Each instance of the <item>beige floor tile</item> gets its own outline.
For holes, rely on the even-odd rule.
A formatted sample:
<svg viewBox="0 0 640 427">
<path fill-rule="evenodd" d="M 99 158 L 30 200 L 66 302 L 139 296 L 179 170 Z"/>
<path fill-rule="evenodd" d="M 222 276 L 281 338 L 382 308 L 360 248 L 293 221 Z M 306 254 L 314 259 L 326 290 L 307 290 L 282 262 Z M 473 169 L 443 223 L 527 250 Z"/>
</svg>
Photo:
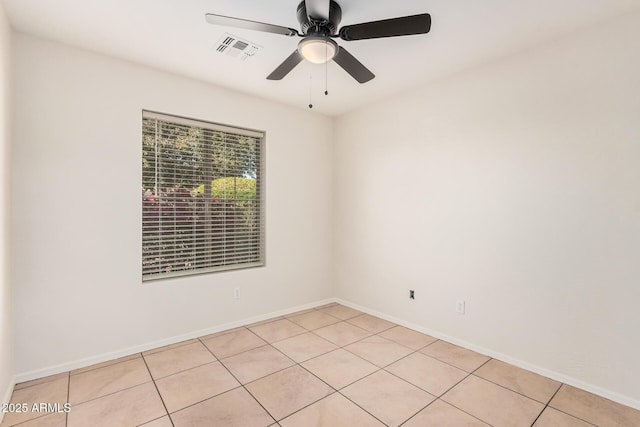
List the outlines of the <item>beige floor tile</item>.
<svg viewBox="0 0 640 427">
<path fill-rule="evenodd" d="M 222 360 L 222 362 L 241 383 L 245 384 L 293 365 L 293 361 L 271 346 L 267 345 L 262 347 L 256 348 Z"/>
<path fill-rule="evenodd" d="M 151 377 L 143 359 L 141 358 L 135 358 L 135 359 L 84 372 L 70 377 L 69 394 L 69 402 L 73 405 L 84 402 L 151 381 Z"/>
<path fill-rule="evenodd" d="M 258 380 L 247 385 L 247 389 L 277 421 L 313 403 L 334 392 L 332 388 L 301 367 L 297 365 Z"/>
<path fill-rule="evenodd" d="M 376 366 L 342 349 L 339 349 L 302 363 L 302 366 L 336 389 L 344 387 L 378 370 Z"/>
<path fill-rule="evenodd" d="M 379 333 L 386 330 L 398 325 L 377 317 L 368 314 L 364 314 L 359 316 L 355 317 L 349 319 L 348 322 L 361 328 L 373 333 Z"/>
<path fill-rule="evenodd" d="M 68 377 L 70 372 L 64 372 L 62 373 L 53 375 L 33 380 L 20 383 L 15 385 L 14 391 L 24 388 L 57 380 Z"/>
<path fill-rule="evenodd" d="M 77 369 L 70 371 L 71 376 L 86 372 L 92 370 L 112 365 L 123 362 L 143 357 L 141 353 L 135 353 L 135 354 L 103 362 Z"/>
<path fill-rule="evenodd" d="M 142 355 L 145 356 L 156 353 L 176 348 L 182 346 L 195 343 L 196 342 L 198 342 L 198 339 L 189 339 L 191 340 L 187 340 L 172 344 L 160 347 L 143 352 Z"/>
<path fill-rule="evenodd" d="M 440 395 L 462 380 L 468 374 L 461 370 L 420 353 L 414 353 L 384 369 L 436 396 Z"/>
<path fill-rule="evenodd" d="M 547 407 L 536 421 L 533 427 L 591 427 L 593 425 L 572 416 L 559 411 L 550 407 Z"/>
<path fill-rule="evenodd" d="M 449 364 L 464 370 L 468 372 L 472 372 L 490 360 L 490 357 L 481 354 L 444 341 L 437 341 L 419 350 L 424 354 L 435 358 Z"/>
<path fill-rule="evenodd" d="M 331 307 L 339 305 L 337 302 L 331 302 L 326 304 L 314 307 L 317 310 L 322 310 L 322 309 Z"/>
<path fill-rule="evenodd" d="M 139 427 L 173 427 L 173 425 L 168 415 L 157 419 L 144 424 Z"/>
<path fill-rule="evenodd" d="M 199 342 L 177 347 L 172 349 L 149 355 L 144 357 L 151 373 L 154 379 L 158 379 L 187 369 L 213 362 L 216 360 L 215 358 L 203 344 Z"/>
<path fill-rule="evenodd" d="M 274 421 L 268 414 L 244 388 L 240 387 L 177 412 L 171 415 L 175 427 L 209 426 L 222 427 L 264 427 L 272 425 Z"/>
<path fill-rule="evenodd" d="M 277 320 L 283 319 L 286 317 L 284 316 L 279 316 L 275 317 L 256 322 L 249 324 L 244 327 L 248 328 L 251 328 L 262 325 L 264 324 L 273 322 Z"/>
<path fill-rule="evenodd" d="M 214 336 L 208 339 L 203 339 L 202 342 L 218 359 L 222 359 L 228 357 L 268 344 L 252 332 L 245 328 L 243 328 L 232 333 Z"/>
<path fill-rule="evenodd" d="M 306 332 L 305 329 L 287 319 L 281 319 L 279 320 L 250 328 L 249 329 L 266 341 L 271 343 L 295 336 Z"/>
<path fill-rule="evenodd" d="M 378 334 L 383 337 L 415 350 L 418 350 L 427 345 L 432 343 L 438 339 L 401 326 L 397 326 Z"/>
<path fill-rule="evenodd" d="M 18 425 L 18 427 L 66 427 L 67 413 L 55 413 L 47 415 L 34 419 Z M 3 422 L 2 426 L 6 425 Z"/>
<path fill-rule="evenodd" d="M 240 385 L 235 379 L 220 362 L 214 362 L 209 364 L 184 371 L 175 374 L 161 379 L 156 382 L 157 387 L 162 397 L 168 411 L 172 413 L 189 406 L 214 396 L 230 390 Z"/>
<path fill-rule="evenodd" d="M 342 322 L 331 325 L 315 330 L 314 333 L 341 347 L 350 344 L 368 336 L 372 335 L 371 333 L 346 322 Z"/>
<path fill-rule="evenodd" d="M 338 318 L 342 320 L 346 320 L 363 314 L 363 313 L 357 310 L 344 306 L 340 305 L 330 306 L 331 307 L 322 308 L 321 311 L 334 317 Z"/>
<path fill-rule="evenodd" d="M 314 312 L 318 311 L 314 308 L 309 308 L 311 309 L 307 309 L 298 311 L 288 314 L 283 317 L 288 318 L 299 316 L 308 313 Z"/>
<path fill-rule="evenodd" d="M 345 347 L 345 349 L 363 358 L 380 367 L 384 367 L 404 357 L 413 352 L 413 350 L 379 336 L 375 335 L 361 340 Z"/>
<path fill-rule="evenodd" d="M 219 332 L 214 333 L 199 337 L 199 341 L 200 339 L 201 341 L 227 334 L 232 333 L 238 332 L 238 331 L 246 329 L 244 326 L 239 326 L 241 327 L 237 327 L 229 329 L 223 330 Z"/>
<path fill-rule="evenodd" d="M 319 310 L 317 311 L 324 310 L 325 308 L 334 307 L 341 305 L 336 302 L 331 302 L 328 304 L 320 305 L 316 307 L 313 308 L 317 310 Z"/>
<path fill-rule="evenodd" d="M 517 392 L 542 403 L 547 404 L 557 390 L 561 385 L 561 383 L 531 372 L 494 359 L 488 362 L 473 374 Z"/>
<path fill-rule="evenodd" d="M 341 320 L 335 317 L 329 315 L 321 311 L 314 310 L 311 312 L 307 313 L 297 316 L 288 318 L 293 322 L 309 330 L 314 330 L 326 326 L 340 322 Z"/>
<path fill-rule="evenodd" d="M 443 396 L 443 400 L 495 427 L 508 426 L 530 426 L 545 407 L 540 403 L 485 380 L 471 375 Z"/>
<path fill-rule="evenodd" d="M 328 352 L 337 349 L 337 346 L 326 340 L 312 333 L 304 333 L 306 334 L 299 335 L 275 343 L 272 345 L 299 364 L 300 363 Z"/>
<path fill-rule="evenodd" d="M 599 426 L 640 426 L 640 411 L 631 408 L 582 390 L 564 384 L 548 405 L 552 407 L 586 421 Z"/>
<path fill-rule="evenodd" d="M 438 399 L 416 415 L 403 425 L 403 427 L 419 427 L 432 426 L 436 427 L 443 426 L 468 427 L 487 427 L 487 424 L 460 410 Z"/>
<path fill-rule="evenodd" d="M 136 426 L 166 415 L 165 409 L 153 383 L 147 383 L 74 406 L 68 416 L 68 427 L 115 427 Z"/>
<path fill-rule="evenodd" d="M 11 412 L 5 413 L 2 426 L 12 425 L 44 416 L 41 412 L 31 412 L 34 403 L 58 403 L 61 407 L 67 402 L 68 384 L 69 379 L 67 375 L 56 380 L 43 383 L 20 389 L 13 392 L 10 403 L 14 403 L 27 404 L 27 412 Z"/>
<path fill-rule="evenodd" d="M 341 390 L 341 393 L 371 414 L 389 426 L 398 426 L 433 401 L 435 397 L 387 372 L 379 371 Z"/>
<path fill-rule="evenodd" d="M 382 427 L 385 425 L 338 393 L 335 393 L 327 397 L 280 421 L 282 427 Z"/>
</svg>

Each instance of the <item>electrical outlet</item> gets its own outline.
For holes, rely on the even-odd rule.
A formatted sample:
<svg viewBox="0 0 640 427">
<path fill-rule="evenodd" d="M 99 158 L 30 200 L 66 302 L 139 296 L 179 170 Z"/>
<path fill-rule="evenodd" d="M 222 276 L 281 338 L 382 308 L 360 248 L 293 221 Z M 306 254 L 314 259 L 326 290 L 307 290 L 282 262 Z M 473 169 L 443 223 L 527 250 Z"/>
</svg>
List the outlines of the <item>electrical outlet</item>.
<svg viewBox="0 0 640 427">
<path fill-rule="evenodd" d="M 240 288 L 234 288 L 234 299 L 239 299 L 240 297 Z"/>
<path fill-rule="evenodd" d="M 410 290 L 409 293 L 409 298 L 413 300 L 415 299 L 415 294 L 414 290 Z"/>
<path fill-rule="evenodd" d="M 465 301 L 463 300 L 458 300 L 456 304 L 456 309 L 457 313 L 461 314 L 465 314 Z"/>
</svg>

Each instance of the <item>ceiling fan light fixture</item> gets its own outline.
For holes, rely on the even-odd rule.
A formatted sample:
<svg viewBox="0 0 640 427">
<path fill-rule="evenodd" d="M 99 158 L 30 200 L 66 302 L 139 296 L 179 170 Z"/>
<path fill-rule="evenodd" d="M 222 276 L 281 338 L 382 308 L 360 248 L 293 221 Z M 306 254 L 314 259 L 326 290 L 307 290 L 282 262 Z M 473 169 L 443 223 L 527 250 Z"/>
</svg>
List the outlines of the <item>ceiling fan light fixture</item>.
<svg viewBox="0 0 640 427">
<path fill-rule="evenodd" d="M 316 36 L 309 36 L 301 40 L 298 46 L 299 53 L 308 61 L 317 64 L 321 64 L 332 60 L 336 55 L 338 51 L 338 47 L 337 43 L 328 37 Z"/>
</svg>

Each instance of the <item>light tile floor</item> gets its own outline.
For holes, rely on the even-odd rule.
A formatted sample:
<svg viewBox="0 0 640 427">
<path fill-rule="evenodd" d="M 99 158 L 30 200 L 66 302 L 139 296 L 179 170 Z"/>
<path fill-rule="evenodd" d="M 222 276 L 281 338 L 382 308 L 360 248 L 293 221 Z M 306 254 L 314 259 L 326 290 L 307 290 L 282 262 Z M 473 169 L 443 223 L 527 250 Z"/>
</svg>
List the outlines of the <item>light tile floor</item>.
<svg viewBox="0 0 640 427">
<path fill-rule="evenodd" d="M 17 425 L 27 427 L 143 426 L 147 427 L 218 426 L 281 427 L 438 426 L 640 426 L 640 411 L 619 404 L 488 357 L 338 304 L 324 306 L 164 347 L 120 359 L 16 385 L 11 403 L 26 403 L 30 409 L 34 403 L 71 404 L 70 413 L 33 412 L 5 414 L 1 427 Z"/>
</svg>

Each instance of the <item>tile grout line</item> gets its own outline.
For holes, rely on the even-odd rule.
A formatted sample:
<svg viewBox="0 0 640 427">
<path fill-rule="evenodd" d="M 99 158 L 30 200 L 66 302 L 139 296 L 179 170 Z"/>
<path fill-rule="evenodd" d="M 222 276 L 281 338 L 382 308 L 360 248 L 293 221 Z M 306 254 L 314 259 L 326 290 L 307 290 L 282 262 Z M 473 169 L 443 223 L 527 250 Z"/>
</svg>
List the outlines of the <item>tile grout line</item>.
<svg viewBox="0 0 640 427">
<path fill-rule="evenodd" d="M 129 355 L 110 360 L 103 362 L 98 363 L 82 368 L 75 369 L 71 371 L 67 371 L 70 377 L 81 375 L 100 369 L 106 368 L 122 363 L 128 362 L 136 359 L 142 357 L 142 353 L 138 352 L 139 353 L 133 353 Z M 78 372 L 74 374 L 71 372 L 81 370 L 83 372 Z M 92 366 L 105 364 L 101 366 L 94 367 Z M 119 361 L 120 359 L 124 359 L 127 358 L 127 360 L 123 360 Z M 134 356 L 138 354 L 140 356 Z"/>
<path fill-rule="evenodd" d="M 245 386 L 229 369 L 222 361 L 222 360 L 217 358 L 209 348 L 204 344 L 200 338 L 198 339 L 201 343 L 223 367 L 234 379 L 238 382 L 239 386 L 232 389 L 219 394 L 215 396 L 210 397 L 200 402 L 198 402 L 190 406 L 201 403 L 205 401 L 238 388 L 243 388 L 266 413 L 277 423 L 277 420 L 272 415 Z M 246 329 L 258 336 L 248 328 Z M 261 346 L 257 348 L 261 348 L 265 346 Z M 185 407 L 180 410 L 186 409 Z M 242 353 L 237 354 L 243 354 Z"/>
<path fill-rule="evenodd" d="M 278 420 L 278 423 L 283 420 L 301 411 L 314 404 L 319 402 L 324 399 L 334 394 L 338 394 L 340 395 L 360 408 L 365 412 L 381 422 L 385 426 L 387 425 L 369 412 L 340 392 L 339 391 L 360 380 L 357 380 L 341 388 L 336 388 L 329 384 L 321 378 L 314 373 L 310 371 L 304 366 L 303 367 L 301 363 L 297 363 L 298 366 L 326 385 L 333 390 L 333 392 L 305 406 Z M 378 369 L 364 377 L 367 377 L 381 370 L 379 367 Z M 342 347 L 338 347 L 338 349 L 342 349 Z M 323 354 L 328 354 L 328 352 Z M 312 358 L 307 360 L 314 359 Z"/>
<path fill-rule="evenodd" d="M 23 425 L 45 417 L 51 415 L 56 414 L 53 412 L 43 412 L 45 413 L 40 413 L 40 415 L 36 417 L 21 421 L 15 424 L 7 425 L 7 427 L 11 427 Z M 36 384 L 19 389 L 18 391 L 32 387 L 49 383 L 58 380 L 53 380 L 51 381 L 47 381 L 42 383 Z M 67 396 L 67 403 L 69 396 L 69 379 L 68 377 Z M 65 413 L 65 427 L 67 424 L 67 418 L 69 414 Z M 12 395 L 12 397 L 16 390 L 14 385 L 14 389 Z M 6 423 L 4 418 L 1 424 Z M 55 375 L 60 375 L 64 373 L 60 373 Z M 30 410 L 29 413 L 33 413 Z M 68 374 L 68 370 L 66 373 Z"/>
<path fill-rule="evenodd" d="M 423 411 L 430 406 L 435 402 L 439 400 L 437 397 L 434 399 L 425 406 L 418 411 L 412 415 L 407 419 L 400 424 L 399 427 L 401 427 L 407 423 L 412 419 L 416 417 L 419 413 Z"/>
<path fill-rule="evenodd" d="M 487 422 L 469 413 L 456 405 L 441 398 L 452 389 L 469 377 L 473 376 L 476 378 L 484 380 L 501 388 L 505 390 L 516 394 L 540 404 L 544 404 L 530 397 L 516 391 L 510 389 L 504 386 L 493 382 L 477 375 L 475 375 L 475 372 L 485 365 L 489 363 L 494 358 L 490 358 L 478 367 L 471 372 L 465 377 L 437 398 L 457 409 L 481 421 L 481 422 L 491 425 Z M 546 405 L 540 412 L 534 421 L 532 426 L 546 408 Z M 554 394 L 555 395 L 559 391 L 559 387 Z"/>
<path fill-rule="evenodd" d="M 435 399 L 419 411 L 412 415 L 409 419 L 405 420 L 402 424 L 404 424 L 410 419 L 429 406 L 435 401 L 440 400 L 445 403 L 486 424 L 488 423 L 461 409 L 452 404 L 441 399 L 442 395 L 443 396 L 471 375 L 475 370 L 471 372 L 466 371 L 435 358 L 422 353 L 419 351 L 425 348 L 440 340 L 436 340 L 416 350 L 410 349 L 414 351 L 386 366 L 383 370 L 397 378 L 408 383 L 429 394 L 435 397 Z M 386 368 L 416 353 L 421 354 L 425 356 L 441 362 L 460 370 L 466 373 L 467 375 L 453 385 L 439 396 L 432 393 L 415 384 L 410 382 L 405 379 L 400 377 L 394 373 L 387 370 Z M 489 359 L 476 369 L 477 370 L 492 359 Z M 394 341 L 397 344 L 402 345 Z"/>
<path fill-rule="evenodd" d="M 142 383 L 141 383 L 123 388 L 119 390 L 108 393 L 107 394 L 96 397 L 94 397 L 88 400 L 77 403 L 76 406 L 80 406 L 90 402 L 92 402 L 105 397 L 111 396 L 118 393 L 123 391 L 130 390 L 136 387 L 153 382 L 153 380 L 149 380 Z"/>
<path fill-rule="evenodd" d="M 313 359 L 337 350 L 341 349 L 378 368 L 373 372 L 346 385 L 340 388 L 336 389 L 336 393 L 340 395 L 374 418 L 379 421 L 385 426 L 388 425 L 357 403 L 341 392 L 341 391 L 350 386 L 361 380 L 381 371 L 386 372 L 394 376 L 400 380 L 407 383 L 428 394 L 435 397 L 435 396 L 422 388 L 418 387 L 402 378 L 398 377 L 392 373 L 388 372 L 384 368 L 389 366 L 409 356 L 430 345 L 439 340 L 438 339 L 422 347 L 417 350 L 407 347 L 395 341 L 386 338 L 378 335 L 393 328 L 400 325 L 395 324 L 388 328 L 376 333 L 368 330 L 352 323 L 348 321 L 362 315 L 357 315 L 347 319 L 343 319 L 338 322 L 333 324 L 320 327 L 313 330 L 308 330 L 313 334 L 318 337 L 328 341 L 337 346 L 337 344 L 313 332 L 316 330 L 343 322 L 347 323 L 350 325 L 363 330 L 371 334 L 367 336 L 350 343 L 340 346 L 336 349 L 308 359 L 309 360 Z M 392 362 L 384 367 L 380 367 L 367 360 L 361 356 L 357 354 L 353 353 L 345 348 L 348 346 L 364 340 L 373 336 L 378 336 L 400 346 L 411 350 L 410 353 Z M 321 378 L 317 377 L 314 373 L 310 371 L 300 364 L 301 367 L 306 370 L 320 380 L 324 382 Z M 421 409 L 410 417 L 408 418 L 410 419 L 429 405 L 427 405 Z M 403 424 L 406 423 L 408 419 L 403 422 Z M 438 399 L 437 396 L 434 401 Z M 286 417 L 292 416 L 291 414 Z M 330 384 L 329 386 L 333 388 Z M 433 401 L 429 403 L 430 405 Z M 305 408 L 301 408 L 301 410 Z"/>
<path fill-rule="evenodd" d="M 542 410 L 533 421 L 531 425 L 531 427 L 533 427 L 542 414 L 545 412 L 549 404 L 553 399 L 562 387 L 562 382 L 561 384 L 558 388 L 553 394 Z"/>
<path fill-rule="evenodd" d="M 364 408 L 359 404 L 351 399 L 339 391 L 343 389 L 341 389 L 336 392 L 353 404 L 380 422 L 385 426 L 389 427 L 389 425 L 384 422 L 378 418 L 378 417 L 371 413 L 366 409 Z"/>
<path fill-rule="evenodd" d="M 501 388 L 533 401 L 534 402 L 547 406 L 549 404 L 545 404 L 545 403 L 526 395 L 521 392 L 514 390 L 511 389 L 503 385 L 475 374 L 476 373 L 471 373 L 474 377 L 488 382 Z M 557 391 L 553 393 L 555 394 Z M 493 360 L 495 359 L 490 359 Z"/>
<path fill-rule="evenodd" d="M 430 395 L 436 397 L 430 403 L 417 411 L 401 423 L 404 424 L 414 417 L 420 412 L 439 399 L 439 397 L 398 376 L 393 373 L 386 370 L 386 368 L 416 353 L 420 353 L 421 350 L 440 340 L 437 339 L 430 343 L 416 350 L 413 349 L 395 341 L 382 336 L 380 334 L 393 328 L 401 325 L 393 324 L 395 325 L 379 332 L 372 332 L 373 335 L 368 336 L 339 348 L 341 348 L 351 353 L 346 347 L 347 346 L 364 340 L 372 336 L 378 336 L 400 346 L 411 350 L 411 352 L 404 356 L 382 367 L 373 364 L 380 369 L 339 389 L 338 393 L 372 416 L 383 424 L 388 425 L 344 394 L 341 391 L 353 384 L 378 372 L 383 371 L 412 386 Z M 352 353 L 356 356 L 370 363 L 371 362 L 356 354 Z M 342 320 L 350 324 L 352 323 L 347 320 Z"/>
<path fill-rule="evenodd" d="M 153 376 L 151 372 L 147 363 L 146 359 L 142 356 L 143 361 L 151 378 L 152 381 L 157 393 L 160 398 L 166 413 L 173 427 L 174 426 L 175 427 L 173 421 L 169 415 L 169 412 L 163 398 L 161 393 L 160 392 Z"/>
<path fill-rule="evenodd" d="M 376 367 L 377 369 L 369 374 L 350 383 L 339 388 L 335 388 L 310 371 L 300 363 L 300 367 L 304 369 L 318 379 L 331 387 L 338 394 L 371 416 L 375 419 L 379 421 L 386 426 L 388 425 L 384 422 L 357 403 L 341 392 L 341 391 L 350 386 L 361 380 L 381 371 L 388 372 L 384 368 L 377 365 L 357 354 L 353 353 L 345 348 L 348 346 L 369 338 L 373 336 L 378 336 L 378 334 L 390 329 L 398 325 L 393 326 L 377 333 L 370 331 L 348 322 L 348 320 L 361 316 L 359 315 L 346 319 L 344 319 L 339 321 L 338 323 L 344 322 L 372 334 L 367 336 L 350 343 L 340 346 L 336 343 L 329 340 L 319 335 L 314 333 L 314 335 L 331 343 L 338 346 L 336 349 L 327 352 L 309 359 L 310 360 L 332 352 L 341 349 L 366 362 Z M 390 363 L 388 366 L 416 352 L 415 350 L 411 349 L 393 341 L 389 339 L 389 341 L 413 351 L 402 358 Z M 316 330 L 337 324 L 337 323 L 331 325 L 322 326 L 313 330 L 308 331 L 312 333 Z M 312 403 L 287 416 L 286 418 L 303 409 L 307 407 L 312 405 Z M 405 382 L 412 385 L 414 384 L 408 383 L 405 379 L 397 378 Z M 316 403 L 329 396 L 326 396 L 313 403 Z M 418 387 L 416 387 L 420 390 L 424 391 L 430 395 L 433 395 Z"/>
<path fill-rule="evenodd" d="M 545 406 L 532 425 L 533 426 L 538 419 L 547 408 L 550 408 L 557 411 L 569 416 L 577 419 L 595 427 L 597 427 L 597 425 L 590 422 L 581 418 L 576 415 L 567 412 L 557 408 L 550 406 L 550 404 L 553 399 L 559 392 L 562 387 L 562 386 L 567 385 L 564 383 L 559 383 L 562 384 L 558 388 L 554 393 Z"/>
<path fill-rule="evenodd" d="M 322 313 L 324 314 L 333 317 L 339 321 L 331 324 L 321 326 L 314 329 L 310 329 L 302 325 L 298 325 L 308 330 L 306 333 L 310 333 L 319 338 L 336 346 L 336 348 L 314 356 L 301 362 L 294 361 L 298 366 L 320 381 L 325 384 L 333 390 L 333 392 L 289 414 L 285 417 L 281 418 L 278 422 L 283 420 L 324 399 L 334 394 L 338 394 L 351 402 L 360 408 L 365 412 L 386 425 L 386 424 L 339 391 L 361 380 L 382 370 L 380 367 L 363 358 L 360 356 L 349 351 L 345 347 L 375 335 L 377 334 L 352 324 L 346 320 L 342 320 L 327 313 Z M 331 385 L 304 366 L 302 364 L 308 361 L 341 349 L 344 350 L 356 357 L 378 368 L 373 372 L 340 388 L 336 388 Z M 351 343 L 341 346 L 315 333 L 313 331 L 326 327 L 332 326 L 341 322 L 346 322 L 353 326 L 364 330 L 372 334 Z M 298 336 L 303 334 L 300 334 L 287 338 L 269 344 L 271 345 L 286 356 L 289 357 L 272 344 Z M 352 318 L 359 317 L 360 316 L 355 316 Z"/>
<path fill-rule="evenodd" d="M 62 378 L 59 378 L 55 379 L 51 379 L 34 384 L 23 386 L 17 389 L 15 388 L 18 386 L 25 383 L 29 383 L 29 382 L 41 380 L 48 377 L 42 377 L 44 378 L 39 378 L 21 383 L 16 384 L 13 389 L 12 393 L 18 391 L 41 385 L 50 383 L 58 380 Z M 71 371 L 64 371 L 66 372 L 61 372 L 57 374 L 50 375 L 50 377 L 60 376 L 63 374 L 67 374 Z"/>
<path fill-rule="evenodd" d="M 161 419 L 165 417 L 168 417 L 170 421 L 171 422 L 172 422 L 168 414 L 157 418 L 147 421 L 142 424 L 139 424 L 135 426 L 138 427 L 142 427 L 149 423 L 154 422 Z M 173 422 L 172 425 L 173 427 Z"/>
<path fill-rule="evenodd" d="M 313 330 L 308 329 L 301 325 L 297 325 L 307 330 L 307 332 L 302 333 L 291 336 L 271 343 L 267 342 L 267 344 L 287 358 L 295 364 L 277 371 L 271 373 L 247 383 L 248 384 L 255 382 L 274 374 L 278 373 L 295 366 L 298 366 L 326 385 L 334 391 L 328 395 L 322 397 L 302 407 L 280 419 L 276 419 L 258 400 L 245 386 L 245 385 L 241 383 L 242 387 L 244 387 L 247 391 L 265 410 L 277 423 L 310 406 L 336 393 L 339 394 L 360 408 L 365 412 L 381 422 L 386 426 L 387 425 L 372 414 L 350 399 L 342 394 L 339 390 L 343 389 L 356 382 L 362 379 L 361 378 L 339 389 L 334 388 L 334 387 L 327 383 L 315 374 L 302 365 L 306 360 L 300 363 L 292 359 L 272 344 L 278 342 L 283 341 L 287 339 L 296 337 L 301 335 L 305 333 L 313 333 Z M 350 352 L 343 348 L 347 345 L 350 345 L 354 343 L 350 343 L 343 346 L 337 346 L 337 348 L 313 357 L 307 360 L 310 360 L 323 355 L 339 349 L 342 349 L 367 362 L 378 368 L 373 372 L 364 377 L 366 377 L 380 371 L 382 369 L 363 358 Z M 345 320 L 341 320 L 337 318 L 338 322 L 328 325 L 317 328 L 315 330 L 320 329 L 324 327 L 331 326 L 340 323 L 345 322 L 351 324 Z M 314 333 L 314 335 L 318 337 L 335 345 L 337 344 L 329 340 Z M 362 338 L 365 339 L 376 334 L 366 330 L 364 331 L 369 332 L 372 334 Z M 248 329 L 257 336 L 262 339 L 257 333 L 247 328 Z M 265 323 L 261 323 L 259 326 L 270 323 L 269 321 Z M 351 325 L 353 326 L 364 330 L 356 325 Z M 332 316 L 327 313 L 323 313 L 330 316 Z M 306 312 L 301 315 L 307 314 Z M 275 320 L 281 320 L 280 318 Z M 291 322 L 295 324 L 292 320 Z M 354 342 L 361 341 L 358 340 Z M 251 351 L 250 349 L 246 351 Z M 261 346 L 260 348 L 265 346 Z"/>
</svg>

